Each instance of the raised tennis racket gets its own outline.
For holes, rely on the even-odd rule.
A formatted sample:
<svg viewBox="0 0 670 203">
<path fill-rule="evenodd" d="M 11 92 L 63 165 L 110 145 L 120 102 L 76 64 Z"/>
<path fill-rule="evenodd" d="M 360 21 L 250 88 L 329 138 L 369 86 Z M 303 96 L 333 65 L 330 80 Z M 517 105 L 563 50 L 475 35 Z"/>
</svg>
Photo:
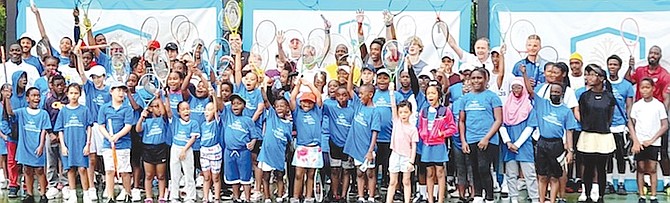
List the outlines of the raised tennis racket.
<svg viewBox="0 0 670 203">
<path fill-rule="evenodd" d="M 640 33 L 639 26 L 636 20 L 632 18 L 625 18 L 621 23 L 620 31 L 620 35 L 622 38 L 623 43 L 626 45 L 629 51 L 630 56 L 634 56 L 634 51 L 639 41 L 640 35 L 639 36 Z"/>
<path fill-rule="evenodd" d="M 212 72 L 217 80 L 221 79 L 224 69 L 229 66 L 231 61 L 229 57 L 224 58 L 224 56 L 230 56 L 230 52 L 229 50 L 230 44 L 226 39 L 222 38 L 218 38 L 211 41 L 205 50 L 205 55 L 209 57 L 210 67 L 211 69 L 208 71 Z"/>
<path fill-rule="evenodd" d="M 404 47 L 396 40 L 391 40 L 386 42 L 382 48 L 382 62 L 384 63 L 384 67 L 392 71 L 395 71 L 400 65 L 400 64 L 404 59 L 406 52 Z"/>
<path fill-rule="evenodd" d="M 113 70 L 113 76 L 114 80 L 125 83 L 129 75 L 129 74 L 126 70 L 126 65 L 128 61 L 126 55 L 123 53 L 113 53 L 111 59 L 111 63 Z"/>
<path fill-rule="evenodd" d="M 274 41 L 276 37 L 277 32 L 277 28 L 274 22 L 270 20 L 263 20 L 257 25 L 255 30 L 254 31 L 254 37 L 255 43 L 257 43 L 262 46 L 266 47 L 270 47 L 270 46 Z"/>
<path fill-rule="evenodd" d="M 285 53 L 287 53 L 289 58 L 293 60 L 298 60 L 301 56 L 301 51 L 306 41 L 303 34 L 299 31 L 295 29 L 288 29 L 290 30 L 283 31 L 284 41 L 282 44 Z"/>
<path fill-rule="evenodd" d="M 179 47 L 179 51 L 181 54 L 184 50 L 184 47 L 186 43 L 187 38 L 188 39 L 191 32 L 191 28 L 189 19 L 186 16 L 182 15 L 178 15 L 174 17 L 171 19 L 170 30 L 173 38 L 177 43 Z"/>
<path fill-rule="evenodd" d="M 492 22 L 500 35 L 500 36 L 502 40 L 503 44 L 506 43 L 507 33 L 509 32 L 511 25 L 511 13 L 509 9 L 505 4 L 501 3 L 496 3 L 496 4 L 492 6 L 492 15 L 494 19 Z"/>
<path fill-rule="evenodd" d="M 448 40 L 449 32 L 450 32 L 447 24 L 443 21 L 439 20 L 434 23 L 432 27 L 431 37 L 435 50 L 439 52 L 442 51 L 447 44 Z"/>
<path fill-rule="evenodd" d="M 144 46 L 144 51 L 146 52 L 148 48 L 150 42 L 156 40 L 160 31 L 159 26 L 159 22 L 157 18 L 153 17 L 147 17 L 143 22 L 141 26 L 140 41 Z"/>
<path fill-rule="evenodd" d="M 47 40 L 43 39 L 41 39 L 36 45 L 36 52 L 42 62 L 46 56 L 50 56 L 51 55 L 50 46 Z"/>
<path fill-rule="evenodd" d="M 237 34 L 241 22 L 242 12 L 237 0 L 228 0 L 223 10 L 224 17 L 224 21 L 226 26 L 233 34 Z"/>
<path fill-rule="evenodd" d="M 559 58 L 558 52 L 554 47 L 550 46 L 544 46 L 538 51 L 538 55 L 540 58 L 550 62 L 557 62 Z"/>
<path fill-rule="evenodd" d="M 83 24 L 81 35 L 81 39 L 85 39 L 87 34 L 100 20 L 102 16 L 103 7 L 102 6 L 100 0 L 77 0 L 75 7 L 81 7 L 84 13 Z"/>
<path fill-rule="evenodd" d="M 144 89 L 150 96 L 143 98 L 143 103 L 144 101 L 145 106 L 147 106 L 155 99 L 157 94 L 162 90 L 164 86 L 161 78 L 154 74 L 144 74 L 138 81 L 138 86 Z"/>
<path fill-rule="evenodd" d="M 536 34 L 536 29 L 533 23 L 526 19 L 522 19 L 513 23 L 510 29 L 510 41 L 513 47 L 517 52 L 521 58 L 525 58 L 527 54 L 526 46 L 526 42 L 529 36 Z"/>
<path fill-rule="evenodd" d="M 350 23 L 348 31 L 349 37 L 351 40 L 350 44 L 354 47 L 358 47 L 364 43 L 368 40 L 371 33 L 371 24 L 370 20 L 367 15 L 366 16 L 361 9 L 356 12 L 356 17 L 353 22 L 357 23 Z M 357 51 L 355 49 L 351 51 Z"/>
<path fill-rule="evenodd" d="M 267 64 L 269 60 L 269 53 L 267 47 L 264 47 L 257 43 L 256 43 L 251 46 L 250 52 L 249 65 L 258 73 L 262 75 L 266 69 L 267 68 Z"/>
<path fill-rule="evenodd" d="M 402 15 L 398 20 L 395 25 L 396 37 L 397 41 L 404 42 L 410 39 L 410 37 L 416 36 L 416 34 L 417 28 L 415 19 L 412 16 L 408 15 Z"/>
<path fill-rule="evenodd" d="M 388 4 L 387 5 L 387 9 L 391 15 L 396 16 L 400 14 L 405 11 L 408 7 L 410 2 L 410 0 L 389 0 Z"/>
<path fill-rule="evenodd" d="M 308 38 L 306 44 L 302 48 L 301 52 L 303 65 L 302 70 L 311 70 L 314 68 L 319 66 L 323 61 L 326 51 L 324 46 L 324 42 L 326 37 L 325 34 L 325 30 L 321 28 L 315 28 L 308 34 Z"/>
</svg>

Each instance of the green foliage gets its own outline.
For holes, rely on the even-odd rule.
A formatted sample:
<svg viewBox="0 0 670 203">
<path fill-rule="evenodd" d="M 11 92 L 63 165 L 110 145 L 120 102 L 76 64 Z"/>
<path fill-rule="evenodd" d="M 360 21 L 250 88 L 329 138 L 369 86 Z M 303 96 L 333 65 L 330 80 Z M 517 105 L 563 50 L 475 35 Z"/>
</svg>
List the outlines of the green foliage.
<svg viewBox="0 0 670 203">
<path fill-rule="evenodd" d="M 0 7 L 0 44 L 4 45 L 5 43 L 5 39 L 6 21 L 6 9 L 4 5 L 3 5 L 1 6 Z"/>
</svg>

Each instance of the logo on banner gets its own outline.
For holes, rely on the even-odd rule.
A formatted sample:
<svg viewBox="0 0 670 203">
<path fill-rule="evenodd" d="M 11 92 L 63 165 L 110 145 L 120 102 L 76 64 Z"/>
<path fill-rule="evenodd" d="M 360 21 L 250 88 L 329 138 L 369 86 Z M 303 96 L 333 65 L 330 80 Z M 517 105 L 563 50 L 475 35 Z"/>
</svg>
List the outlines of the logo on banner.
<svg viewBox="0 0 670 203">
<path fill-rule="evenodd" d="M 578 52 L 584 56 L 584 64 L 589 64 L 591 63 L 599 65 L 602 67 L 606 67 L 606 61 L 609 56 L 613 55 L 617 55 L 622 58 L 625 63 L 630 56 L 627 45 L 623 41 L 620 30 L 610 27 L 606 27 L 601 29 L 585 33 L 571 38 L 571 44 L 570 49 L 571 53 Z M 633 54 L 636 59 L 643 59 L 646 55 L 646 38 L 640 35 L 637 46 L 633 49 Z M 634 40 L 638 37 L 634 34 L 625 32 L 625 38 L 628 40 Z"/>
</svg>

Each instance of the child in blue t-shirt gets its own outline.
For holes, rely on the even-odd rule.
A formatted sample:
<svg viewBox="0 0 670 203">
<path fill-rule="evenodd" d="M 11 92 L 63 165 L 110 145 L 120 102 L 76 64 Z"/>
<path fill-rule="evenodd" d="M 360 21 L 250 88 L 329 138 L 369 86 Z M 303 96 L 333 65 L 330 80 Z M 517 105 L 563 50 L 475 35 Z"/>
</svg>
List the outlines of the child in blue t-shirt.
<svg viewBox="0 0 670 203">
<path fill-rule="evenodd" d="M 81 86 L 74 82 L 67 87 L 68 104 L 61 108 L 58 114 L 54 127 L 54 132 L 58 132 L 60 143 L 61 157 L 63 166 L 63 170 L 67 170 L 68 175 L 69 191 L 76 191 L 76 175 L 79 171 L 83 191 L 88 191 L 89 187 L 88 175 L 87 170 L 89 162 L 88 157 L 89 152 L 90 132 L 94 119 L 90 115 L 87 107 L 79 104 L 78 100 L 82 91 Z M 76 192 L 70 192 L 63 195 L 69 195 L 69 197 L 62 197 L 65 199 L 77 199 Z M 83 192 L 84 200 L 90 199 L 88 192 Z"/>
<path fill-rule="evenodd" d="M 12 87 L 10 84 L 5 84 L 0 87 L 0 105 L 3 105 L 0 109 L 0 177 L 8 172 L 7 167 L 7 154 L 8 156 L 7 142 L 11 133 L 11 129 L 9 117 L 6 113 L 4 106 L 5 99 L 9 99 L 12 95 L 11 91 Z M 5 183 L 8 179 L 4 179 Z"/>
<path fill-rule="evenodd" d="M 347 89 L 350 95 L 353 95 L 353 99 L 350 103 L 355 110 L 354 116 L 343 151 L 353 158 L 354 163 L 359 169 L 357 172 L 357 181 L 358 201 L 364 201 L 365 191 L 367 188 L 369 195 L 368 201 L 374 201 L 376 187 L 375 152 L 377 136 L 381 128 L 380 123 L 380 116 L 376 110 L 373 101 L 373 97 L 375 93 L 375 88 L 370 84 L 361 85 L 357 96 L 354 92 L 352 74 L 350 74 Z"/>
<path fill-rule="evenodd" d="M 39 189 L 42 201 L 46 200 L 46 176 L 44 171 L 44 167 L 46 163 L 46 158 L 44 155 L 46 131 L 52 128 L 48 115 L 45 111 L 38 108 L 40 100 L 40 93 L 37 88 L 31 87 L 26 90 L 28 106 L 15 109 L 9 103 L 8 114 L 15 117 L 18 123 L 18 134 L 21 139 L 18 139 L 16 154 L 16 161 L 24 166 L 25 179 L 25 183 L 35 183 L 34 175 L 39 179 Z M 32 199 L 34 189 L 32 184 L 26 184 L 26 199 Z"/>
<path fill-rule="evenodd" d="M 349 188 L 349 184 L 352 170 L 354 167 L 353 161 L 343 151 L 348 135 L 351 124 L 355 114 L 355 111 L 351 102 L 349 94 L 345 86 L 339 86 L 335 91 L 335 97 L 324 101 L 324 117 L 328 118 L 330 136 L 329 139 L 330 150 L 331 184 L 331 191 L 332 195 L 335 200 L 340 200 L 346 195 Z"/>
<path fill-rule="evenodd" d="M 292 201 L 299 199 L 302 195 L 303 182 L 306 182 L 306 190 L 305 201 L 314 201 L 313 195 L 314 174 L 317 168 L 323 168 L 323 159 L 320 145 L 323 119 L 322 108 L 322 100 L 318 90 L 313 84 L 301 78 L 291 93 L 291 98 L 289 101 L 293 116 L 297 134 L 295 154 L 292 161 L 292 165 L 296 166 L 295 185 L 293 192 Z M 300 101 L 299 107 L 296 100 L 302 85 L 309 87 L 311 91 L 301 94 Z M 307 175 L 307 181 L 303 180 L 305 175 Z"/>
<path fill-rule="evenodd" d="M 263 134 L 265 138 L 258 156 L 258 166 L 263 172 L 263 185 L 270 185 L 270 179 L 273 173 L 275 177 L 283 177 L 285 172 L 286 158 L 285 157 L 287 146 L 292 140 L 292 133 L 293 123 L 291 117 L 289 102 L 284 97 L 276 96 L 274 102 L 274 106 L 268 106 L 265 115 L 265 126 Z M 283 202 L 283 196 L 285 193 L 285 187 L 283 178 L 276 178 L 277 184 L 277 195 L 276 202 Z M 266 202 L 271 201 L 271 187 L 263 187 L 263 194 Z M 265 100 L 269 103 L 267 96 L 263 94 Z"/>
<path fill-rule="evenodd" d="M 188 100 L 191 111 L 191 119 L 195 121 L 200 124 L 203 124 L 205 120 L 205 106 L 211 101 L 210 96 L 208 89 L 210 85 L 204 73 L 197 69 L 193 69 L 194 71 L 189 72 L 186 77 L 185 81 L 190 81 L 193 76 L 199 77 L 200 80 L 193 90 L 187 89 L 189 95 L 191 95 Z M 201 146 L 201 137 L 198 137 L 192 147 L 194 154 L 194 160 L 197 180 L 195 181 L 200 185 L 203 181 L 203 177 L 201 173 L 201 161 L 200 163 L 201 154 L 200 150 Z"/>
<path fill-rule="evenodd" d="M 164 105 L 162 95 L 158 94 L 154 100 L 150 101 L 148 105 L 142 112 L 135 126 L 136 131 L 142 136 L 143 152 L 142 157 L 144 169 L 144 185 L 146 193 L 146 199 L 153 199 L 153 182 L 154 176 L 158 181 L 158 188 L 159 194 L 158 199 L 166 201 L 165 193 L 167 182 L 165 176 L 167 168 L 166 163 L 168 159 L 169 147 L 166 143 L 169 117 L 165 112 L 170 106 Z"/>
<path fill-rule="evenodd" d="M 177 105 L 178 109 L 177 114 L 173 116 L 171 109 L 167 110 L 168 117 L 171 117 L 169 124 L 172 131 L 172 145 L 170 151 L 170 156 L 169 160 L 170 168 L 170 179 L 175 182 L 169 186 L 170 196 L 170 201 L 177 201 L 180 195 L 179 186 L 178 182 L 182 177 L 185 181 L 184 191 L 186 192 L 184 199 L 186 201 L 195 201 L 196 197 L 195 190 L 195 184 L 194 175 L 195 171 L 194 166 L 194 156 L 192 146 L 200 135 L 200 125 L 195 121 L 190 119 L 191 117 L 190 107 L 187 101 L 182 101 Z"/>
<path fill-rule="evenodd" d="M 243 115 L 246 102 L 239 94 L 234 94 L 230 96 L 231 105 L 226 105 L 224 110 L 222 123 L 225 123 L 224 132 L 224 142 L 225 146 L 223 155 L 224 159 L 224 181 L 226 184 L 233 185 L 233 197 L 234 201 L 240 201 L 240 186 L 243 185 L 245 194 L 244 200 L 249 200 L 251 195 L 252 172 L 251 159 L 251 150 L 254 146 L 259 133 L 252 119 Z"/>
<path fill-rule="evenodd" d="M 114 82 L 110 87 L 112 101 L 104 104 L 100 108 L 98 112 L 97 119 L 99 130 L 105 139 L 100 149 L 105 163 L 113 163 L 111 164 L 105 164 L 106 178 L 106 191 L 109 197 L 114 197 L 114 179 L 116 174 L 120 174 L 127 197 L 120 197 L 130 200 L 131 188 L 131 176 L 132 169 L 130 165 L 130 157 L 131 139 L 129 135 L 133 121 L 133 112 L 132 107 L 124 103 L 127 91 L 125 84 L 118 82 Z"/>
<path fill-rule="evenodd" d="M 222 148 L 220 144 L 221 132 L 220 134 L 221 124 L 216 104 L 218 101 L 214 95 L 214 91 L 210 86 L 209 91 L 209 95 L 212 95 L 212 102 L 206 104 L 204 110 L 204 115 L 205 119 L 200 126 L 202 135 L 200 141 L 201 152 L 199 160 L 202 171 L 203 178 L 204 180 L 203 185 L 204 195 L 202 199 L 209 200 L 211 186 L 214 186 L 214 200 L 218 201 L 220 197 L 221 186 L 220 181 L 220 177 L 222 162 Z"/>
</svg>

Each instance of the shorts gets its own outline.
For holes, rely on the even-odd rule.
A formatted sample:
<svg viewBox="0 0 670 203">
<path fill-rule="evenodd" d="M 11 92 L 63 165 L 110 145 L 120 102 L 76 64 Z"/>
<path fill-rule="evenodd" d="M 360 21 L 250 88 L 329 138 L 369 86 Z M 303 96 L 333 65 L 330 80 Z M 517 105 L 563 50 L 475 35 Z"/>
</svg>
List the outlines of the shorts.
<svg viewBox="0 0 670 203">
<path fill-rule="evenodd" d="M 637 154 L 636 153 L 634 159 L 637 161 L 657 161 L 661 160 L 659 159 L 661 148 L 661 147 L 657 146 L 650 146 L 645 148 L 642 150 Z"/>
<path fill-rule="evenodd" d="M 134 166 L 140 166 L 142 163 L 141 159 L 143 156 L 143 151 L 144 147 L 143 146 L 142 137 L 138 134 L 133 126 L 130 133 L 131 139 L 131 155 L 130 153 L 131 159 L 131 165 Z"/>
<path fill-rule="evenodd" d="M 218 144 L 213 146 L 209 147 L 202 146 L 200 150 L 200 156 L 199 160 L 202 171 L 210 171 L 213 173 L 217 174 L 221 172 L 221 165 L 223 157 L 221 148 Z"/>
<path fill-rule="evenodd" d="M 116 169 L 117 173 L 131 173 L 132 171 L 131 165 L 130 162 L 130 149 L 116 149 L 117 164 Z M 114 150 L 105 148 L 101 150 L 101 151 L 103 159 L 105 171 L 115 171 L 114 160 L 113 155 L 113 151 Z"/>
<path fill-rule="evenodd" d="M 92 142 L 90 142 L 90 147 L 89 149 L 90 153 L 97 153 L 103 151 L 102 147 L 103 145 L 104 137 L 100 131 L 99 127 L 100 125 L 96 123 L 94 123 L 92 128 L 91 133 Z"/>
<path fill-rule="evenodd" d="M 247 185 L 253 183 L 252 174 L 251 155 L 251 151 L 247 149 L 233 150 L 225 149 L 223 154 L 224 166 L 224 182 L 229 185 L 236 184 L 243 184 Z"/>
<path fill-rule="evenodd" d="M 346 170 L 351 169 L 352 169 L 356 166 L 354 166 L 354 162 L 352 158 L 348 157 L 344 159 L 335 159 L 331 153 L 330 162 L 330 166 L 334 168 L 342 168 Z M 332 151 L 332 148 L 331 149 Z"/>
<path fill-rule="evenodd" d="M 320 146 L 310 146 L 312 147 L 304 146 L 296 146 L 295 154 L 292 161 L 292 165 L 297 167 L 306 168 L 322 168 L 324 164 L 323 161 L 323 155 Z"/>
<path fill-rule="evenodd" d="M 547 176 L 555 178 L 561 177 L 563 173 L 563 168 L 560 163 L 558 159 L 559 157 L 563 156 L 564 150 L 565 152 L 563 142 L 561 138 L 543 138 L 541 137 L 538 141 L 536 147 L 537 147 L 536 151 L 535 162 L 536 167 L 537 175 L 543 176 Z"/>
<path fill-rule="evenodd" d="M 346 160 L 350 157 L 343 152 L 343 147 L 340 147 L 336 145 L 331 141 L 329 141 L 330 149 L 330 154 L 331 160 L 333 159 L 342 160 Z M 332 163 L 331 164 L 332 166 Z"/>
<path fill-rule="evenodd" d="M 374 169 L 376 165 L 374 158 L 371 162 L 367 162 L 366 164 L 366 160 L 359 160 L 353 159 L 354 161 L 354 165 L 358 167 L 360 169 L 358 170 L 364 171 L 368 169 Z M 375 153 L 373 151 L 373 157 L 375 157 Z"/>
<path fill-rule="evenodd" d="M 164 164 L 168 162 L 169 146 L 166 144 L 160 144 L 156 145 L 150 144 L 144 144 L 143 147 L 144 147 L 142 155 L 142 158 L 143 162 L 151 164 Z M 131 151 L 131 155 L 132 157 L 132 153 Z"/>
<path fill-rule="evenodd" d="M 389 166 L 388 171 L 391 173 L 407 172 L 411 172 L 414 170 L 410 170 L 408 166 L 411 165 L 410 161 L 410 157 L 401 155 L 395 152 L 392 152 L 389 159 Z"/>
<path fill-rule="evenodd" d="M 264 140 L 256 140 L 255 144 L 252 150 L 251 149 L 251 153 L 256 154 L 258 154 L 260 152 L 263 141 Z"/>
<path fill-rule="evenodd" d="M 264 162 L 260 162 L 259 160 L 257 167 L 261 169 L 262 171 L 267 172 L 276 171 L 277 169 Z"/>
</svg>

